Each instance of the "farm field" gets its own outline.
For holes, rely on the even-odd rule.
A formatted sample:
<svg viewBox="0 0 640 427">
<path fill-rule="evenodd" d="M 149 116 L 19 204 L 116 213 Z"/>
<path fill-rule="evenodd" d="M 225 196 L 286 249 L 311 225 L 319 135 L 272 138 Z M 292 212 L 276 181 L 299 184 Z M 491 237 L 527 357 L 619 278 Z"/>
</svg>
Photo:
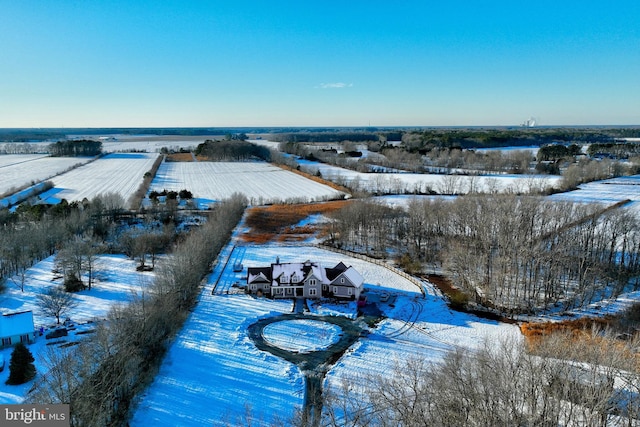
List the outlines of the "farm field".
<svg viewBox="0 0 640 427">
<path fill-rule="evenodd" d="M 431 190 L 444 194 L 465 194 L 471 192 L 498 193 L 505 192 L 520 193 L 543 189 L 549 187 L 557 187 L 561 178 L 557 176 L 541 175 L 453 175 L 406 173 L 363 173 L 325 164 L 319 162 L 297 159 L 298 163 L 304 171 L 313 174 L 319 172 L 323 178 L 341 184 L 347 184 L 351 186 L 359 186 L 374 192 L 398 194 L 420 192 L 424 193 Z"/>
<path fill-rule="evenodd" d="M 4 194 L 12 189 L 49 179 L 54 176 L 63 172 L 76 164 L 81 164 L 89 162 L 91 158 L 50 157 L 45 155 L 36 154 L 32 155 L 6 154 L 8 155 L 0 155 L 0 194 Z"/>
<path fill-rule="evenodd" d="M 287 171 L 268 163 L 257 162 L 164 162 L 160 167 L 151 185 L 151 190 L 161 191 L 166 189 L 176 191 L 186 189 L 192 192 L 195 198 L 199 199 L 200 207 L 229 197 L 234 193 L 242 193 L 248 198 L 251 205 L 257 205 L 290 201 L 302 203 L 342 198 L 344 194 L 327 186 L 308 179 L 300 175 Z"/>
<path fill-rule="evenodd" d="M 633 175 L 592 182 L 579 185 L 578 189 L 573 191 L 555 194 L 549 197 L 553 200 L 564 200 L 585 203 L 602 203 L 607 205 L 611 205 L 626 200 L 630 200 L 628 207 L 635 210 L 640 210 L 640 175 Z"/>
<path fill-rule="evenodd" d="M 152 135 L 116 135 L 104 136 L 109 139 L 103 140 L 103 151 L 108 152 L 142 151 L 150 153 L 160 152 L 163 147 L 176 150 L 181 148 L 186 149 L 191 149 L 208 139 L 221 139 L 225 135 L 195 136 L 180 136 L 174 135 L 170 136 Z M 94 136 L 89 137 L 94 139 Z"/>
<path fill-rule="evenodd" d="M 43 154 L 5 154 L 0 156 L 0 168 L 2 168 L 31 161 L 41 158 L 48 157 Z"/>
<path fill-rule="evenodd" d="M 150 170 L 158 154 L 144 153 L 111 153 L 91 163 L 68 172 L 53 179 L 54 188 L 40 195 L 41 199 L 47 203 L 55 204 L 66 198 L 68 202 L 84 200 L 84 198 L 91 199 L 100 194 L 111 192 L 119 193 L 125 201 L 137 190 L 143 178 L 144 173 Z"/>
</svg>

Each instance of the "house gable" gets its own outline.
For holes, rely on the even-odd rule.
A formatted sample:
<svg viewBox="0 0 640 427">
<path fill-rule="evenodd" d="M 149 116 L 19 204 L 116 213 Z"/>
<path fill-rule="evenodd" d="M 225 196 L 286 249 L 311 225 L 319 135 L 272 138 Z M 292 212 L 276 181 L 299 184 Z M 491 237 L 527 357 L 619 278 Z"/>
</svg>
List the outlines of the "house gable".
<svg viewBox="0 0 640 427">
<path fill-rule="evenodd" d="M 262 282 L 270 283 L 271 279 L 271 269 L 268 267 L 251 267 L 247 269 L 248 274 L 247 279 L 247 284 Z"/>
<path fill-rule="evenodd" d="M 16 344 L 18 342 L 32 342 L 34 331 L 35 330 L 32 311 L 3 314 L 0 318 L 0 346 L 7 346 Z"/>
</svg>

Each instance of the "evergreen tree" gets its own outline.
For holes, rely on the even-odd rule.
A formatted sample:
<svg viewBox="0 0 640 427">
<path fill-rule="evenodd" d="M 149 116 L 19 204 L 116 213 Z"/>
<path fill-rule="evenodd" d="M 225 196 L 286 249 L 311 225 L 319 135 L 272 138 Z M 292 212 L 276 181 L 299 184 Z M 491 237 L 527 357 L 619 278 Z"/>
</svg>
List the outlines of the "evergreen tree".
<svg viewBox="0 0 640 427">
<path fill-rule="evenodd" d="M 10 385 L 15 385 L 22 384 L 29 381 L 35 377 L 36 371 L 34 364 L 34 357 L 28 348 L 22 343 L 18 343 L 14 348 L 12 353 L 9 367 L 10 371 L 10 375 L 6 383 Z"/>
</svg>

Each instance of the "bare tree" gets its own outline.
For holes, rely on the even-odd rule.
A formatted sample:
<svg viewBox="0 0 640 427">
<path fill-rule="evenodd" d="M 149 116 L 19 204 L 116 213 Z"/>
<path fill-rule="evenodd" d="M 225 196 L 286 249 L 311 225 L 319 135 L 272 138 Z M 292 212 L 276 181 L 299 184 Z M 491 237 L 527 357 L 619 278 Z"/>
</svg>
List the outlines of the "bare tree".
<svg viewBox="0 0 640 427">
<path fill-rule="evenodd" d="M 97 238 L 76 236 L 65 244 L 65 245 L 58 253 L 56 259 L 56 265 L 59 270 L 63 272 L 66 290 L 79 290 L 83 288 L 82 276 L 87 273 L 88 288 L 91 289 L 99 255 L 103 249 L 103 245 Z"/>
<path fill-rule="evenodd" d="M 72 294 L 65 291 L 59 287 L 52 287 L 37 296 L 37 302 L 40 309 L 46 316 L 55 317 L 57 324 L 60 324 L 60 317 L 66 314 L 68 311 L 77 306 L 77 303 Z"/>
</svg>

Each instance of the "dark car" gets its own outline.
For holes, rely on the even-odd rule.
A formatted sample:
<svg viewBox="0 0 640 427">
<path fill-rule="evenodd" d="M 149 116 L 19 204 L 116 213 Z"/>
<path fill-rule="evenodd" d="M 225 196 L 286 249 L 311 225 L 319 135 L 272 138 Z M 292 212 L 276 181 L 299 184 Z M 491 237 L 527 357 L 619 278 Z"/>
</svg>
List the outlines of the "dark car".
<svg viewBox="0 0 640 427">
<path fill-rule="evenodd" d="M 367 296 L 365 295 L 360 295 L 357 302 L 357 307 L 363 307 L 366 305 L 367 301 Z"/>
<path fill-rule="evenodd" d="M 45 337 L 47 339 L 57 338 L 68 335 L 68 332 L 66 328 L 58 328 L 46 334 Z"/>
</svg>

